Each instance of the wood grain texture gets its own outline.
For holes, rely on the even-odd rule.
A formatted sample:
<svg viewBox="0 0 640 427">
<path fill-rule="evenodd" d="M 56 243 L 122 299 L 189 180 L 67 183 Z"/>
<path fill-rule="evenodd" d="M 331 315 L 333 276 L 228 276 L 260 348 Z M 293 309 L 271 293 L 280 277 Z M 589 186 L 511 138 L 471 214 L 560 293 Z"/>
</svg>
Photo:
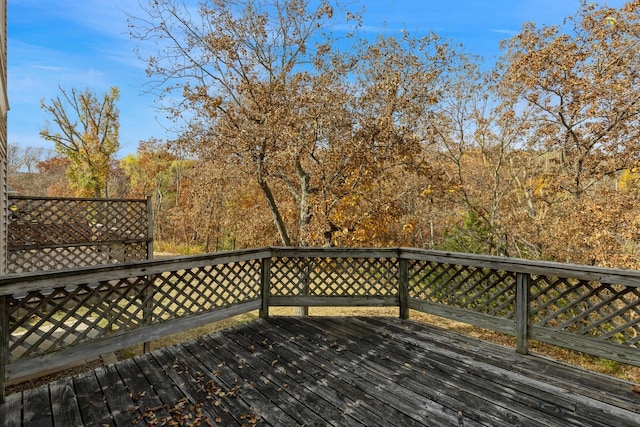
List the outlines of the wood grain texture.
<svg viewBox="0 0 640 427">
<path fill-rule="evenodd" d="M 0 412 L 7 425 L 72 425 L 129 425 L 149 423 L 198 422 L 202 425 L 272 425 L 285 426 L 316 425 L 353 426 L 505 426 L 520 425 L 543 426 L 636 426 L 640 416 L 640 398 L 632 392 L 629 383 L 535 356 L 519 354 L 510 349 L 414 321 L 395 318 L 361 317 L 272 317 L 243 324 L 70 378 L 8 397 Z"/>
</svg>

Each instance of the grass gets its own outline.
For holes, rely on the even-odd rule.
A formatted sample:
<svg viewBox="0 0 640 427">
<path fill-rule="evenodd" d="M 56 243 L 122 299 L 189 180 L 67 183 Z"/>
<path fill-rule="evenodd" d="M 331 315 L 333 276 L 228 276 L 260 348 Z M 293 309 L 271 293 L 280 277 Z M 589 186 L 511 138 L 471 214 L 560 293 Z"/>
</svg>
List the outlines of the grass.
<svg viewBox="0 0 640 427">
<path fill-rule="evenodd" d="M 180 243 L 173 242 L 169 241 L 154 241 L 154 254 L 161 255 L 165 254 L 178 255 L 189 255 L 202 254 L 206 252 L 204 244 L 200 245 L 191 245 Z"/>
</svg>

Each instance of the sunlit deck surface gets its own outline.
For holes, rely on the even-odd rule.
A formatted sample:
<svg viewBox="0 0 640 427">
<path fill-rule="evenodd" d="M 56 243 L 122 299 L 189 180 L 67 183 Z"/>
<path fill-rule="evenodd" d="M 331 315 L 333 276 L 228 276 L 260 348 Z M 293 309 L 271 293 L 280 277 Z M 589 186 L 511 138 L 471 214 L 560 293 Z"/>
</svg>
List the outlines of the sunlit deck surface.
<svg viewBox="0 0 640 427">
<path fill-rule="evenodd" d="M 629 383 L 534 356 L 523 356 L 510 349 L 409 320 L 373 317 L 276 317 L 243 324 L 203 337 L 20 393 L 9 395 L 1 409 L 0 422 L 6 425 L 68 426 L 195 425 L 264 425 L 283 426 L 342 425 L 512 426 L 519 425 L 571 426 L 640 426 L 640 396 L 633 392 Z"/>
</svg>

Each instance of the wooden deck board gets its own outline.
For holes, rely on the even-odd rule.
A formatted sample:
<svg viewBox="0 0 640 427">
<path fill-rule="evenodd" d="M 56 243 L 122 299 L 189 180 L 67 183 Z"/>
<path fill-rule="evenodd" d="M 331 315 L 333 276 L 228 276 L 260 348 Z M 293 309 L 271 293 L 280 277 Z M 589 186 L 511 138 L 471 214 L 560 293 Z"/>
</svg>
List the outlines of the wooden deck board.
<svg viewBox="0 0 640 427">
<path fill-rule="evenodd" d="M 189 356 L 184 363 L 189 363 L 191 368 L 197 368 L 196 375 L 204 374 L 204 369 L 213 369 L 211 378 L 205 377 L 205 385 L 210 383 L 213 387 L 208 393 L 208 397 L 219 405 L 215 408 L 221 408 L 224 414 L 219 423 L 223 425 L 238 425 L 252 416 L 264 418 L 270 424 L 288 426 L 295 425 L 294 421 L 282 411 L 272 405 L 269 401 L 254 384 L 254 380 L 249 378 L 256 375 L 243 360 L 243 354 L 237 354 L 230 357 L 218 357 L 217 352 L 209 351 L 209 344 L 200 340 L 193 345 L 185 344 L 179 353 L 175 347 L 175 356 Z M 267 408 L 263 411 L 259 410 L 267 403 Z"/>
<path fill-rule="evenodd" d="M 312 352 L 315 346 L 320 346 L 327 363 L 331 364 L 337 368 L 340 376 L 348 376 L 356 386 L 366 391 L 373 396 L 398 410 L 408 417 L 419 423 L 428 423 L 432 425 L 457 425 L 461 423 L 463 416 L 459 412 L 434 401 L 429 402 L 412 388 L 394 378 L 394 374 L 382 364 L 370 364 L 363 360 L 358 361 L 351 357 L 347 344 L 339 340 L 332 334 L 316 328 L 305 321 L 298 322 L 292 326 L 282 319 L 273 321 L 293 334 L 298 330 L 303 331 L 307 339 L 299 340 L 297 344 Z M 476 425 L 470 420 L 466 420 L 468 425 Z M 366 350 L 366 346 L 361 346 L 361 350 Z"/>
<path fill-rule="evenodd" d="M 81 374 L 73 378 L 73 382 L 76 396 L 81 416 L 85 424 L 93 423 L 100 426 L 114 426 L 108 406 L 104 403 L 104 396 L 97 380 L 95 372 L 93 371 L 87 373 Z"/>
<path fill-rule="evenodd" d="M 25 391 L 23 395 L 23 421 L 25 425 L 37 427 L 51 425 L 52 421 L 52 411 L 49 394 L 49 387 L 45 386 L 41 386 L 36 388 Z"/>
<path fill-rule="evenodd" d="M 402 339 L 406 339 L 432 352 L 436 348 L 446 348 L 450 357 L 456 355 L 460 357 L 466 356 L 466 364 L 471 365 L 476 373 L 480 362 L 486 362 L 485 366 L 501 368 L 505 367 L 504 363 L 508 362 L 507 370 L 499 375 L 492 369 L 489 373 L 494 381 L 498 381 L 502 378 L 507 378 L 523 387 L 537 387 L 545 394 L 534 393 L 556 404 L 564 403 L 569 410 L 582 402 L 591 407 L 604 409 L 610 406 L 635 412 L 639 410 L 640 398 L 632 391 L 629 383 L 609 376 L 587 371 L 567 364 L 541 357 L 519 357 L 508 348 L 480 341 L 439 328 L 422 328 L 418 322 L 397 322 L 395 318 L 381 323 L 375 318 L 360 318 L 361 321 L 378 326 L 378 331 L 388 336 L 389 332 L 394 332 Z M 407 330 L 416 332 L 416 338 L 407 337 Z M 437 343 L 435 347 L 428 343 Z M 608 413 L 603 416 L 608 420 Z"/>
<path fill-rule="evenodd" d="M 143 419 L 148 422 L 156 420 L 165 420 L 170 419 L 171 415 L 168 408 L 174 407 L 176 402 L 179 402 L 186 397 L 179 388 L 173 382 L 169 380 L 162 366 L 157 364 L 152 354 L 145 354 L 134 359 L 133 360 L 140 372 L 151 386 L 146 390 L 148 394 L 153 394 L 160 404 L 154 406 L 144 406 L 142 409 L 144 415 Z M 140 393 L 146 391 L 139 387 L 135 392 Z"/>
<path fill-rule="evenodd" d="M 329 421 L 349 423 L 353 425 L 376 425 L 380 420 L 378 416 L 359 405 L 357 401 L 331 387 L 327 387 L 328 383 L 325 372 L 315 367 L 310 363 L 300 363 L 300 357 L 291 352 L 282 352 L 275 342 L 271 341 L 263 335 L 248 328 L 243 328 L 243 334 L 225 333 L 226 343 L 233 341 L 238 348 L 251 348 L 253 354 L 262 361 L 257 363 L 267 372 L 267 379 L 276 383 L 279 387 L 293 395 L 301 396 L 318 412 L 322 413 Z M 273 367 L 277 368 L 275 374 L 270 373 Z"/>
<path fill-rule="evenodd" d="M 318 375 L 318 370 L 307 366 L 300 367 L 296 361 L 299 357 L 283 356 L 273 346 L 269 340 L 262 335 L 252 334 L 250 328 L 244 328 L 242 334 L 225 333 L 222 337 L 217 337 L 216 349 L 225 346 L 231 351 L 242 351 L 242 349 L 250 349 L 251 357 L 250 362 L 255 368 L 263 372 L 264 380 L 274 384 L 280 392 L 285 392 L 293 398 L 302 402 L 312 410 L 323 417 L 327 424 L 334 425 L 341 423 L 348 423 L 352 425 L 371 425 L 379 420 L 373 414 L 362 411 L 357 411 L 360 407 L 356 401 L 348 400 L 346 394 L 340 394 L 335 388 L 330 386 L 324 375 Z M 326 386 L 318 386 L 317 381 Z"/>
<path fill-rule="evenodd" d="M 285 384 L 279 385 L 268 377 L 280 376 L 276 367 L 269 365 L 263 368 L 257 363 L 253 354 L 248 349 L 240 349 L 236 352 L 227 347 L 226 343 L 222 343 L 213 338 L 208 342 L 209 356 L 229 367 L 238 377 L 249 383 L 249 388 L 263 397 L 252 402 L 252 407 L 259 407 L 260 402 L 265 400 L 269 402 L 266 408 L 256 411 L 258 416 L 273 425 L 288 425 L 297 426 L 307 423 L 307 425 L 326 425 L 323 419 L 314 412 L 301 401 L 292 397 Z M 274 419 L 275 414 L 279 417 Z M 243 355 L 238 357 L 238 353 Z"/>
<path fill-rule="evenodd" d="M 512 425 L 525 421 L 529 422 L 537 411 L 521 403 L 520 408 L 503 408 L 504 401 L 513 402 L 512 395 L 507 392 L 503 392 L 488 381 L 484 387 L 473 384 L 472 377 L 457 375 L 446 362 L 438 365 L 433 361 L 425 358 L 418 352 L 405 349 L 391 343 L 392 347 L 386 347 L 387 341 L 380 341 L 379 337 L 371 337 L 371 331 L 360 330 L 364 338 L 350 342 L 367 352 L 363 357 L 355 354 L 348 358 L 355 365 L 368 365 L 371 370 L 386 371 L 391 380 L 399 383 L 432 401 L 439 403 L 450 411 L 457 413 L 459 417 L 472 419 L 477 422 L 492 425 Z M 482 410 L 482 406 L 488 399 L 492 402 L 494 410 L 490 413 Z M 337 321 L 332 332 L 339 331 L 340 336 L 346 332 L 340 330 L 342 325 Z M 459 386 L 462 381 L 466 384 L 464 389 Z M 344 337 L 348 340 L 355 337 Z M 342 341 L 336 341 L 342 345 Z"/>
<path fill-rule="evenodd" d="M 176 421 L 179 425 L 196 421 L 201 425 L 344 426 L 363 425 L 398 426 L 423 425 L 483 426 L 538 425 L 588 426 L 640 426 L 640 397 L 631 391 L 629 383 L 535 356 L 523 356 L 510 349 L 415 322 L 386 318 L 311 318 L 275 318 L 250 322 L 190 341 L 7 397 L 0 409 L 0 426 L 41 425 L 106 425 L 125 426 Z"/>
<path fill-rule="evenodd" d="M 109 365 L 95 370 L 96 376 L 102 392 L 104 396 L 104 401 L 108 407 L 113 420 L 117 426 L 124 425 L 131 422 L 131 420 L 136 418 L 137 414 L 134 408 L 135 404 L 124 382 L 120 377 L 114 365 Z M 126 380 L 131 381 L 128 377 Z"/>
<path fill-rule="evenodd" d="M 508 371 L 539 379 L 544 383 L 558 386 L 577 393 L 624 408 L 637 412 L 638 396 L 632 392 L 628 383 L 606 375 L 590 372 L 588 377 L 597 382 L 598 387 L 590 388 L 585 388 L 583 384 L 584 370 L 568 364 L 556 361 L 551 362 L 545 357 L 514 357 L 512 349 L 496 345 L 491 346 L 491 352 L 486 352 L 486 345 L 477 345 L 479 340 L 439 328 L 432 328 L 424 329 L 418 322 L 400 322 L 396 319 L 387 319 L 381 324 L 376 318 L 363 318 L 359 320 L 372 324 L 381 326 L 389 331 L 394 330 L 399 331 L 402 336 L 410 331 L 417 336 L 419 343 L 437 343 L 437 346 L 447 348 L 455 353 L 460 353 L 461 348 L 475 361 L 483 361 L 499 366 L 503 360 L 512 360 Z"/>
<path fill-rule="evenodd" d="M 163 403 L 143 372 L 133 359 L 127 359 L 115 364 L 109 366 L 114 366 L 121 378 L 127 379 L 126 386 L 129 396 L 132 401 L 131 407 L 128 412 L 133 419 L 140 422 L 145 421 L 150 422 L 153 418 L 157 419 L 160 416 L 166 415 Z M 159 408 L 151 413 L 148 408 Z"/>
<path fill-rule="evenodd" d="M 439 328 L 424 329 L 414 322 L 405 322 L 401 324 L 392 319 L 382 324 L 375 319 L 362 319 L 366 323 L 379 324 L 380 332 L 394 330 L 402 339 L 413 341 L 406 335 L 406 328 L 412 328 L 418 331 L 418 339 L 413 342 L 431 353 L 440 346 L 425 345 L 426 342 L 443 343 L 447 338 L 454 340 L 449 342 L 449 357 L 458 357 L 456 365 L 461 364 L 466 353 L 469 357 L 463 361 L 467 369 L 477 373 L 483 359 L 493 361 L 484 365 L 489 367 L 494 383 L 501 378 L 507 378 L 515 384 L 519 395 L 530 393 L 540 401 L 540 410 L 549 411 L 549 402 L 570 410 L 561 412 L 556 416 L 564 422 L 575 420 L 577 424 L 583 423 L 601 425 L 639 425 L 640 398 L 631 391 L 630 383 L 539 357 L 520 357 L 506 348 L 459 335 Z M 602 383 L 608 392 L 600 394 L 598 389 Z M 501 354 L 501 359 L 494 359 L 495 354 Z M 491 358 L 484 357 L 491 353 Z M 577 414 L 572 414 L 573 407 Z"/>
<path fill-rule="evenodd" d="M 382 357 L 391 354 L 390 363 L 396 363 L 395 370 L 399 372 L 412 370 L 417 374 L 415 367 L 422 369 L 423 376 L 417 375 L 418 380 L 424 377 L 439 381 L 438 390 L 446 390 L 446 395 L 459 395 L 459 400 L 471 413 L 484 411 L 478 409 L 488 404 L 495 408 L 494 415 L 500 416 L 500 422 L 509 425 L 520 423 L 529 423 L 535 420 L 553 424 L 559 417 L 578 424 L 585 421 L 575 417 L 575 404 L 565 399 L 561 394 L 553 395 L 528 383 L 527 378 L 513 374 L 504 368 L 477 362 L 467 365 L 468 361 L 460 358 L 458 353 L 442 352 L 433 346 L 424 352 L 417 342 L 409 351 L 398 348 L 384 352 Z M 374 333 L 385 334 L 386 330 L 374 329 Z M 459 389 L 459 384 L 465 384 L 464 390 Z M 451 360 L 456 360 L 456 364 L 452 366 Z"/>
<path fill-rule="evenodd" d="M 300 379 L 305 381 L 305 385 L 310 388 L 316 393 L 320 393 L 345 413 L 365 425 L 378 425 L 382 424 L 395 425 L 418 425 L 418 424 L 382 401 L 375 399 L 364 391 L 356 387 L 344 377 L 337 375 L 326 359 L 322 359 L 312 352 L 287 345 L 290 337 L 284 337 L 276 334 L 273 328 L 266 328 L 253 324 L 249 324 L 242 330 L 255 342 L 268 350 L 270 354 L 295 371 L 300 371 Z"/>
<path fill-rule="evenodd" d="M 503 406 L 517 413 L 524 413 L 530 418 L 540 420 L 546 419 L 550 424 L 556 423 L 561 420 L 575 424 L 585 424 L 596 420 L 606 424 L 611 421 L 609 414 L 598 413 L 597 402 L 591 402 L 592 411 L 585 413 L 578 410 L 579 403 L 584 397 L 565 390 L 530 378 L 530 377 L 509 371 L 509 366 L 485 364 L 474 359 L 462 360 L 459 353 L 452 353 L 448 351 L 440 351 L 432 346 L 420 353 L 421 340 L 414 342 L 418 346 L 415 352 L 424 355 L 425 359 L 436 363 L 452 377 L 456 377 L 459 383 L 466 383 L 468 388 L 475 383 L 484 397 L 488 399 L 496 392 L 498 397 L 493 403 L 497 407 Z M 458 356 L 456 367 L 452 367 L 451 361 Z M 389 328 L 376 329 L 381 333 Z M 492 347 L 484 347 L 485 351 L 489 351 Z"/>
<path fill-rule="evenodd" d="M 22 416 L 21 412 L 22 398 L 23 393 L 16 393 L 6 397 L 4 404 L 0 405 L 0 424 L 4 427 L 18 427 L 22 425 Z"/>
<path fill-rule="evenodd" d="M 51 384 L 50 389 L 52 412 L 54 425 L 65 426 L 74 426 L 83 424 L 75 391 L 72 378 L 66 378 Z"/>
<path fill-rule="evenodd" d="M 230 425 L 235 421 L 225 406 L 212 404 L 206 404 L 208 399 L 205 386 L 208 381 L 215 378 L 211 368 L 206 371 L 201 370 L 196 361 L 191 358 L 189 354 L 183 351 L 179 345 L 162 349 L 153 353 L 157 363 L 164 371 L 168 379 L 179 388 L 184 396 L 179 400 L 167 403 L 170 414 L 176 417 L 191 417 L 196 416 L 202 418 L 206 422 L 212 423 L 216 420 Z M 195 406 L 203 403 L 202 407 Z"/>
<path fill-rule="evenodd" d="M 321 383 L 322 389 L 332 388 L 341 393 L 354 396 L 356 400 L 354 405 L 364 405 L 374 410 L 383 421 L 382 426 L 386 423 L 392 423 L 399 426 L 412 425 L 424 425 L 424 419 L 429 416 L 421 406 L 407 406 L 395 392 L 395 386 L 386 389 L 358 369 L 347 368 L 335 357 L 333 352 L 328 352 L 312 343 L 308 342 L 309 334 L 302 327 L 291 330 L 279 330 L 276 324 L 272 322 L 275 327 L 271 329 L 263 329 L 263 333 L 279 343 L 278 347 L 296 351 L 302 363 L 303 369 L 307 370 L 310 363 L 326 371 L 324 378 L 327 383 Z M 390 400 L 396 403 L 390 405 Z"/>
<path fill-rule="evenodd" d="M 438 402 L 450 411 L 457 413 L 461 419 L 469 419 L 491 425 L 512 425 L 520 423 L 529 423 L 536 419 L 552 423 L 553 419 L 546 417 L 533 407 L 535 402 L 530 399 L 524 402 L 514 399 L 515 394 L 496 386 L 489 381 L 474 383 L 472 373 L 457 374 L 452 368 L 449 360 L 436 364 L 434 360 L 425 358 L 418 348 L 407 350 L 405 345 L 399 346 L 391 340 L 381 340 L 378 331 L 370 330 L 354 331 L 363 338 L 351 342 L 368 351 L 364 356 L 353 355 L 355 364 L 372 364 L 371 369 L 382 369 L 375 364 L 386 365 L 390 375 L 395 375 L 396 381 L 401 383 L 432 401 Z M 337 323 L 331 330 L 332 334 L 339 330 L 341 325 Z M 488 404 L 493 410 L 485 411 Z M 356 338 L 353 334 L 349 338 Z M 390 343 L 389 348 L 384 346 Z M 459 385 L 464 384 L 464 389 Z M 342 341 L 337 341 L 342 345 Z"/>
</svg>

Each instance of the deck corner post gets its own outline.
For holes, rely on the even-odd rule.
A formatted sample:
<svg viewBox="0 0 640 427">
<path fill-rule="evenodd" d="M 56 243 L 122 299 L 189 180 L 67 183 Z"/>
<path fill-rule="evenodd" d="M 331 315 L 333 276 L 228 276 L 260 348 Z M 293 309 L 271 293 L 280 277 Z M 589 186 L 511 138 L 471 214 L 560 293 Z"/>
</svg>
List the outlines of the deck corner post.
<svg viewBox="0 0 640 427">
<path fill-rule="evenodd" d="M 2 340 L 2 345 L 0 348 L 0 404 L 4 403 L 5 397 L 6 366 L 9 361 L 9 340 L 10 336 L 9 331 L 9 296 L 4 295 L 0 297 L 0 336 Z"/>
<path fill-rule="evenodd" d="M 517 273 L 516 276 L 516 323 L 515 327 L 516 339 L 516 351 L 521 354 L 528 354 L 528 335 L 529 313 L 530 275 L 526 273 Z"/>
<path fill-rule="evenodd" d="M 259 311 L 259 317 L 263 319 L 267 319 L 269 315 L 270 282 L 271 280 L 271 257 L 266 257 L 261 260 L 261 307 Z"/>
<path fill-rule="evenodd" d="M 404 258 L 400 258 L 399 261 L 398 284 L 399 310 L 399 317 L 402 319 L 409 319 L 408 294 L 408 290 L 409 286 L 408 281 L 408 260 Z"/>
</svg>

